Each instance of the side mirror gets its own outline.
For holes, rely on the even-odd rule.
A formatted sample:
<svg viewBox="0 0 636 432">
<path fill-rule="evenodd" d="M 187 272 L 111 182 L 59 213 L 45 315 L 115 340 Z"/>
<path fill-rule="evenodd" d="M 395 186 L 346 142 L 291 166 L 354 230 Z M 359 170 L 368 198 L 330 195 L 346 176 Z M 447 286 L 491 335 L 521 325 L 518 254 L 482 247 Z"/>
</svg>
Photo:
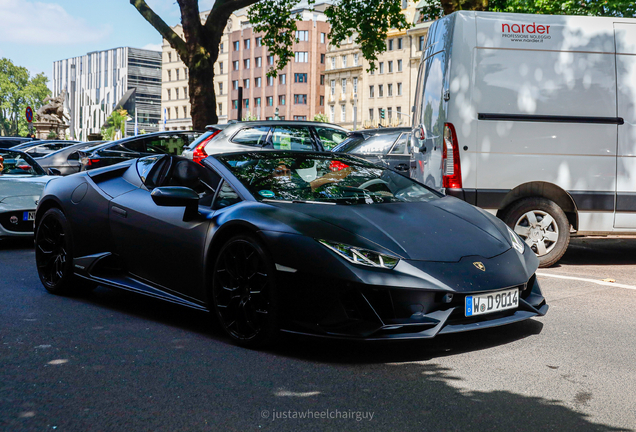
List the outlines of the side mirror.
<svg viewBox="0 0 636 432">
<path fill-rule="evenodd" d="M 199 196 L 195 191 L 187 187 L 175 186 L 156 187 L 151 193 L 151 196 L 156 205 L 168 207 L 185 207 L 183 221 L 189 221 L 194 219 L 198 214 L 198 208 Z"/>
<path fill-rule="evenodd" d="M 48 170 L 47 170 L 49 175 L 57 176 L 61 176 L 62 174 L 60 170 L 55 168 L 48 168 Z"/>
</svg>

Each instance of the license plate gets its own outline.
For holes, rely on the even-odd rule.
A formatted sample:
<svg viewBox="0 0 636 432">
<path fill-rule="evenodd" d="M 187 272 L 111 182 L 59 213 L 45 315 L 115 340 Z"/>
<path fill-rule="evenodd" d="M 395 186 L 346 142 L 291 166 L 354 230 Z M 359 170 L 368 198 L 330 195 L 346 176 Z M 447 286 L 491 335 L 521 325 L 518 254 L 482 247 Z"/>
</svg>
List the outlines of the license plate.
<svg viewBox="0 0 636 432">
<path fill-rule="evenodd" d="M 486 314 L 509 309 L 517 308 L 519 300 L 519 289 L 511 289 L 492 293 L 477 295 L 470 295 L 465 297 L 465 316 L 472 316 Z"/>
<path fill-rule="evenodd" d="M 34 221 L 35 217 L 35 211 L 24 211 L 23 214 L 23 221 Z"/>
</svg>

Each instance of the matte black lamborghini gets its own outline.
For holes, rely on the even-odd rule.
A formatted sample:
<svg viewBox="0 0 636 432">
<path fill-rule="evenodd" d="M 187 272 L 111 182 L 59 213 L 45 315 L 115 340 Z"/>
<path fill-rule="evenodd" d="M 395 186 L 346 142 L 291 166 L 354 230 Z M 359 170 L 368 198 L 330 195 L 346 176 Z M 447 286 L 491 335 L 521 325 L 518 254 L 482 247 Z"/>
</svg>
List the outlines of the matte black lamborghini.
<svg viewBox="0 0 636 432">
<path fill-rule="evenodd" d="M 548 308 L 535 275 L 539 260 L 501 220 L 456 198 L 443 196 L 395 172 L 343 154 L 273 151 L 235 153 L 208 157 L 201 165 L 174 155 L 155 155 L 63 178 L 47 185 L 36 213 L 36 260 L 40 279 L 49 292 L 62 294 L 99 285 L 134 291 L 198 309 L 211 310 L 234 341 L 252 346 L 267 343 L 280 331 L 353 339 L 385 339 L 430 338 L 435 335 L 497 326 L 544 315 Z"/>
</svg>

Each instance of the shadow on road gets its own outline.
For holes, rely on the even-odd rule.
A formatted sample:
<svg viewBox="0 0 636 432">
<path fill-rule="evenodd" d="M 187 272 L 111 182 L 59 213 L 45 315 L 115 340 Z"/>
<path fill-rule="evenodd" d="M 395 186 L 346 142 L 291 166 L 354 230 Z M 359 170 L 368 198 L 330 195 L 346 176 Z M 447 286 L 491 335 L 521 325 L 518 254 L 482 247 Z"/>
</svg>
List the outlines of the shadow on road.
<svg viewBox="0 0 636 432">
<path fill-rule="evenodd" d="M 565 254 L 555 267 L 559 267 L 560 264 L 573 265 L 636 265 L 636 238 L 603 238 L 590 237 L 586 238 L 573 238 Z"/>
</svg>

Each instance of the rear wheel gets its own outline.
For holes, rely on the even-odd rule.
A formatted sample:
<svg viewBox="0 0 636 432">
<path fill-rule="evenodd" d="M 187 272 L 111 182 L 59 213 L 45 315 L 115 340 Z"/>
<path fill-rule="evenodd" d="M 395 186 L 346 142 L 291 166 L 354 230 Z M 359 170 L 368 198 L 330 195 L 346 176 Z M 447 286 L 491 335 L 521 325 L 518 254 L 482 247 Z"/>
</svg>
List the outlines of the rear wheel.
<svg viewBox="0 0 636 432">
<path fill-rule="evenodd" d="M 277 304 L 275 296 L 274 267 L 263 246 L 255 238 L 245 235 L 240 235 L 232 238 L 223 245 L 216 260 L 213 277 L 212 294 L 214 309 L 221 325 L 228 335 L 238 344 L 250 347 L 259 347 L 273 342 L 277 332 Z"/>
<path fill-rule="evenodd" d="M 73 293 L 77 291 L 77 282 L 73 272 L 73 264 L 72 237 L 69 223 L 63 212 L 56 208 L 51 208 L 41 218 L 36 228 L 35 243 L 35 255 L 38 274 L 43 285 L 50 293 L 63 295 Z"/>
<path fill-rule="evenodd" d="M 569 244 L 570 236 L 569 230 L 570 224 L 563 210 L 554 202 L 545 198 L 526 198 L 513 203 L 504 214 L 502 218 L 506 224 L 512 228 L 533 251 L 539 259 L 541 267 L 549 267 L 555 264 L 564 254 Z"/>
</svg>

